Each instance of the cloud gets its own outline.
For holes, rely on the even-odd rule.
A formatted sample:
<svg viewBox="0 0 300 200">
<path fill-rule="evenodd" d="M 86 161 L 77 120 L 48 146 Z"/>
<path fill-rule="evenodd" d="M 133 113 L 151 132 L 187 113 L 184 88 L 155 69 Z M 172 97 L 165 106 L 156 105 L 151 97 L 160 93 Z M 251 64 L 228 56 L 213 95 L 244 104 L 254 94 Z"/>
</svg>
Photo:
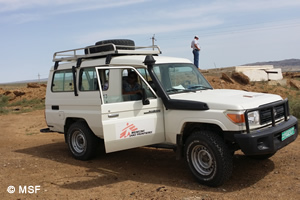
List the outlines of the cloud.
<svg viewBox="0 0 300 200">
<path fill-rule="evenodd" d="M 49 0 L 25 0 L 27 1 L 19 0 L 0 0 L 0 12 L 8 12 L 21 10 L 28 9 L 36 7 L 42 7 L 46 5 L 49 5 L 51 1 Z M 53 0 L 53 4 L 51 5 L 55 5 L 57 1 L 55 0 Z"/>
<path fill-rule="evenodd" d="M 276 0 L 254 0 L 252 1 L 226 1 L 226 4 L 222 1 L 211 1 L 208 3 L 204 3 L 197 5 L 198 1 L 193 3 L 194 7 L 186 4 L 174 4 L 168 8 L 162 6 L 154 10 L 151 9 L 143 11 L 143 16 L 150 16 L 148 17 L 140 17 L 142 13 L 132 13 L 129 17 L 128 15 L 122 16 L 114 26 L 109 28 L 109 30 L 88 30 L 89 32 L 75 38 L 78 44 L 87 44 L 92 43 L 100 38 L 113 38 L 143 35 L 147 35 L 167 33 L 172 33 L 181 31 L 181 35 L 189 37 L 195 33 L 206 36 L 213 35 L 231 34 L 232 32 L 259 31 L 263 28 L 267 29 L 276 28 L 272 21 L 255 21 L 255 23 L 248 21 L 237 22 L 238 18 L 228 19 L 232 16 L 239 16 L 235 13 L 241 13 L 250 15 L 258 10 L 266 10 L 279 8 L 300 6 L 300 1 L 292 0 L 287 0 L 283 2 Z M 286 22 L 282 20 L 279 25 L 277 19 L 276 21 L 277 25 L 282 28 Z"/>
<path fill-rule="evenodd" d="M 144 2 L 148 0 L 130 0 L 126 1 L 118 0 L 0 0 L 0 12 L 21 11 L 25 11 L 29 9 L 55 8 L 55 10 L 59 10 L 59 13 L 69 12 L 84 11 L 94 9 L 123 6 L 126 5 Z"/>
<path fill-rule="evenodd" d="M 178 31 L 182 31 L 198 29 L 211 27 L 219 25 L 223 23 L 221 20 L 211 19 L 205 19 L 203 20 L 199 20 L 199 23 L 195 24 L 194 22 L 186 23 L 186 22 L 170 24 L 164 24 L 162 23 L 154 25 L 149 25 L 147 24 L 143 26 L 138 26 L 138 27 L 133 24 L 132 26 L 124 28 L 125 27 L 123 27 L 112 29 L 105 31 L 106 30 L 97 31 L 79 36 L 76 40 L 80 44 L 86 44 L 93 43 L 101 38 L 117 38 L 126 36 L 147 35 L 152 35 L 153 33 L 157 34 L 162 33 L 170 33 Z"/>
<path fill-rule="evenodd" d="M 220 12 L 222 13 L 230 11 L 244 11 L 268 9 L 289 7 L 296 6 L 300 6 L 300 1 L 296 0 L 267 0 L 237 1 L 229 0 L 225 3 L 222 1 L 216 0 L 205 2 L 195 1 L 193 3 L 194 7 L 186 4 L 186 8 L 187 9 L 179 9 L 185 6 L 175 1 L 169 1 L 170 5 L 173 4 L 173 5 L 169 7 L 176 7 L 176 4 L 180 6 L 178 11 L 171 10 L 171 12 L 167 12 L 171 17 L 173 14 L 173 17 L 185 15 L 197 15 Z M 48 7 L 55 8 L 63 12 L 64 9 L 66 12 L 75 11 L 83 11 L 89 9 L 93 9 L 122 6 L 131 4 L 142 3 L 150 0 L 82 0 L 0 0 L 0 12 L 16 11 L 20 10 L 33 9 L 40 9 L 44 7 Z M 60 9 L 61 5 L 64 8 Z M 161 3 L 166 1 L 162 1 Z"/>
<path fill-rule="evenodd" d="M 171 19 L 175 20 L 192 19 L 206 17 L 224 17 L 224 14 L 230 13 L 229 14 L 245 12 L 256 12 L 260 10 L 281 9 L 288 7 L 295 7 L 300 6 L 300 0 L 267 0 L 237 1 L 231 0 L 225 1 L 215 0 L 203 2 L 201 1 L 191 1 L 182 4 L 176 1 L 165 0 L 165 1 L 155 2 L 152 0 L 0 0 L 0 15 L 2 12 L 1 21 L 8 21 L 11 19 L 18 19 L 18 16 L 22 15 L 28 20 L 22 20 L 22 18 L 16 23 L 22 23 L 30 21 L 30 19 L 37 20 L 32 17 L 32 12 L 39 16 L 40 19 L 44 19 L 52 16 L 70 13 L 82 12 L 112 8 L 124 7 L 129 5 L 145 3 L 146 2 L 153 1 L 153 4 L 147 4 L 148 8 L 154 5 L 154 3 L 158 5 L 163 3 L 163 6 L 158 6 L 153 11 L 144 6 L 143 10 L 148 13 L 143 14 L 145 21 L 155 20 L 162 19 Z M 112 13 L 112 15 L 117 15 L 117 13 Z M 137 9 L 133 12 L 139 12 Z"/>
<path fill-rule="evenodd" d="M 87 2 L 83 0 L 24 0 L 0 0 L 0 12 L 4 12 L 13 11 L 23 10 L 35 8 L 50 7 L 55 7 L 63 5 L 79 4 L 80 3 Z"/>
<path fill-rule="evenodd" d="M 129 5 L 143 3 L 150 0 L 129 0 L 125 1 L 121 0 L 0 0 L 0 23 L 11 22 L 19 24 L 32 21 L 36 21 L 45 19 L 50 18 L 57 15 L 80 12 L 84 12 L 88 11 L 105 9 L 110 8 L 124 7 Z"/>
<path fill-rule="evenodd" d="M 39 21 L 43 19 L 41 15 L 32 13 L 18 13 L 11 15 L 7 16 L 4 18 L 0 18 L 0 23 L 9 23 L 13 22 L 17 24 L 20 24 L 35 21 Z"/>
<path fill-rule="evenodd" d="M 69 7 L 70 8 L 61 9 L 54 13 L 55 14 L 61 14 L 77 12 L 81 12 L 94 10 L 98 10 L 108 8 L 113 8 L 131 5 L 134 4 L 143 3 L 149 1 L 147 0 L 130 0 L 124 1 L 118 0 L 116 1 L 106 1 L 98 2 L 100 1 L 95 2 L 83 1 L 85 3 L 80 4 L 80 6 L 77 5 Z"/>
<path fill-rule="evenodd" d="M 161 18 L 175 19 L 190 18 L 196 18 L 204 16 L 220 16 L 226 14 L 257 12 L 263 10 L 268 11 L 272 9 L 283 9 L 287 7 L 293 8 L 294 7 L 300 6 L 300 0 L 284 0 L 286 1 L 278 0 L 259 0 L 243 1 L 239 1 L 227 0 L 226 2 L 217 0 L 208 1 L 204 2 L 196 1 L 192 4 L 193 6 L 191 7 L 191 4 L 176 4 L 172 5 L 172 9 L 168 8 L 161 8 L 155 12 L 159 15 L 153 15 L 152 17 L 156 18 L 160 17 Z"/>
<path fill-rule="evenodd" d="M 221 1 L 211 1 L 213 2 L 204 6 L 196 7 L 190 10 L 191 13 L 198 15 L 203 14 L 216 14 L 216 15 L 228 13 L 232 14 L 237 13 L 257 12 L 260 11 L 268 11 L 276 9 L 280 9 L 298 7 L 300 6 L 300 1 L 298 0 L 284 0 L 286 1 L 278 0 L 262 0 L 240 1 L 234 1 L 230 0 L 225 2 Z"/>
<path fill-rule="evenodd" d="M 300 6 L 300 1 L 296 0 L 284 0 L 286 1 L 278 0 L 254 0 L 250 1 L 241 1 L 237 2 L 233 1 L 228 5 L 228 7 L 232 8 L 237 11 L 239 10 L 244 11 L 252 11 L 263 10 L 278 9 L 282 9 L 286 7 L 289 7 Z"/>
</svg>

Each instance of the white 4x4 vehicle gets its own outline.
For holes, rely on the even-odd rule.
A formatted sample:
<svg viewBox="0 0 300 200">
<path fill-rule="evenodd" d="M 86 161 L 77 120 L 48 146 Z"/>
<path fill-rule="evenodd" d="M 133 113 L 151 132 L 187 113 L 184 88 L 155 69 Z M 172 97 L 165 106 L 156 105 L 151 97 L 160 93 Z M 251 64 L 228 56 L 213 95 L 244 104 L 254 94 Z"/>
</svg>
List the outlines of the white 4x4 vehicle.
<svg viewBox="0 0 300 200">
<path fill-rule="evenodd" d="M 51 131 L 63 133 L 71 153 L 76 159 L 85 160 L 93 158 L 102 138 L 107 153 L 144 146 L 151 146 L 175 149 L 178 158 L 184 157 L 192 173 L 200 183 L 211 186 L 219 186 L 232 175 L 232 158 L 235 151 L 241 149 L 245 155 L 263 159 L 268 158 L 297 138 L 298 132 L 297 119 L 289 114 L 288 100 L 284 100 L 278 95 L 223 89 L 213 89 L 207 81 L 193 64 L 186 59 L 159 56 L 160 50 L 157 46 L 145 47 L 137 47 L 132 40 L 107 40 L 98 42 L 93 46 L 65 51 L 55 52 L 53 60 L 56 64 L 51 68 L 47 86 L 45 115 L 48 128 L 40 131 Z M 129 77 L 134 74 L 138 77 Z M 136 83 L 130 79 L 136 79 Z"/>
</svg>

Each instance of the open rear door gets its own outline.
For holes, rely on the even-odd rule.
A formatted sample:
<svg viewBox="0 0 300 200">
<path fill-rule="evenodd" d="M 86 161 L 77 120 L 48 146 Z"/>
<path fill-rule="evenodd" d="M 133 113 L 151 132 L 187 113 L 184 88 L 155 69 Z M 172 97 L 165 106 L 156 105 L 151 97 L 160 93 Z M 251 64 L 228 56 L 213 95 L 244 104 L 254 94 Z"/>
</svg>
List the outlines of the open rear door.
<svg viewBox="0 0 300 200">
<path fill-rule="evenodd" d="M 122 94 L 122 80 L 124 80 L 124 72 L 125 68 L 113 68 L 108 68 L 111 79 L 108 80 L 108 85 L 107 90 L 101 90 L 102 103 L 101 108 L 102 114 L 102 121 L 104 138 L 106 153 L 111 152 L 128 149 L 154 144 L 165 142 L 163 111 L 164 112 L 162 100 L 154 95 L 149 98 L 149 104 L 144 106 L 142 100 L 129 100 L 127 95 Z M 139 80 L 143 86 L 147 85 L 143 77 L 139 75 Z M 98 77 L 102 78 L 100 72 L 104 68 L 97 68 Z M 153 92 L 148 88 L 144 88 L 148 94 Z M 98 81 L 101 85 L 101 80 Z M 132 67 L 130 70 L 134 70 Z"/>
</svg>

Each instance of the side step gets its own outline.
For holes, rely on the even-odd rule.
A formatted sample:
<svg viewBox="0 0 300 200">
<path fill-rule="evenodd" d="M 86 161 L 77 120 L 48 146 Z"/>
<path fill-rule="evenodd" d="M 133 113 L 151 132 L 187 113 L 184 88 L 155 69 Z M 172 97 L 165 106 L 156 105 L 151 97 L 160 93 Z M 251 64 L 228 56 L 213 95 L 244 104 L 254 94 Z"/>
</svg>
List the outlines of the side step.
<svg viewBox="0 0 300 200">
<path fill-rule="evenodd" d="M 41 134 L 42 133 L 46 133 L 53 132 L 55 131 L 51 131 L 50 128 L 43 128 L 45 129 L 40 129 Z"/>
</svg>

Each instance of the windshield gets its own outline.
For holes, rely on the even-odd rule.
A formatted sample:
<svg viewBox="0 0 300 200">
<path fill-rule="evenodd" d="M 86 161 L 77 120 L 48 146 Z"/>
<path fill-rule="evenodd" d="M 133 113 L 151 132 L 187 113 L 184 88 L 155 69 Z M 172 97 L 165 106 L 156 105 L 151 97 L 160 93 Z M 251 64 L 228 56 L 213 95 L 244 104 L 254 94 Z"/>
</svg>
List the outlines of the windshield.
<svg viewBox="0 0 300 200">
<path fill-rule="evenodd" d="M 169 94 L 173 94 L 185 92 L 194 92 L 200 90 L 212 89 L 211 85 L 207 82 L 207 81 L 195 66 L 191 64 L 157 64 L 153 66 L 154 75 L 155 74 L 156 75 L 165 91 Z"/>
</svg>

